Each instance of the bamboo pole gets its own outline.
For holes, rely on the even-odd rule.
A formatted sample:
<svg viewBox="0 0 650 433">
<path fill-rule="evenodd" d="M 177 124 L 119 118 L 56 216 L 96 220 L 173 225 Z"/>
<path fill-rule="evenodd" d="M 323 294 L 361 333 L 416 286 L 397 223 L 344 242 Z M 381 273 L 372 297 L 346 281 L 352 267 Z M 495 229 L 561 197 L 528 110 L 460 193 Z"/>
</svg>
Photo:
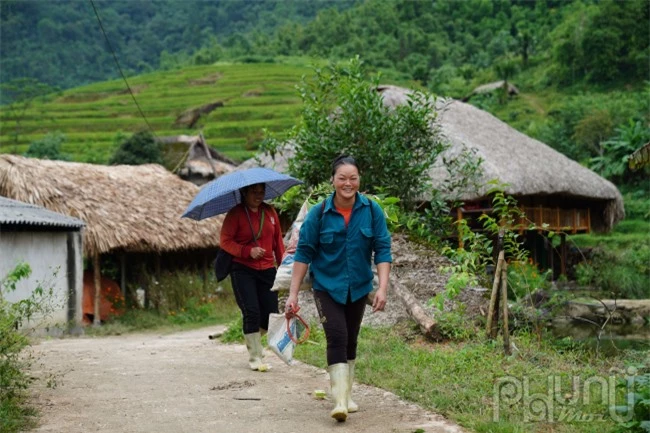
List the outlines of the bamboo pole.
<svg viewBox="0 0 650 433">
<path fill-rule="evenodd" d="M 506 355 L 511 355 L 511 351 L 509 338 L 509 334 L 508 313 L 509 315 L 507 296 L 507 263 L 504 263 L 502 268 L 501 281 L 501 294 L 502 298 L 501 300 L 502 304 L 503 320 L 502 318 L 503 328 L 503 332 L 504 350 Z"/>
<path fill-rule="evenodd" d="M 93 257 L 94 282 L 95 290 L 94 301 L 94 305 L 93 326 L 96 327 L 101 325 L 100 310 L 101 284 L 101 277 L 100 260 L 99 253 L 95 253 Z"/>
<path fill-rule="evenodd" d="M 505 262 L 504 257 L 504 252 L 502 249 L 499 253 L 497 261 L 497 265 L 494 276 L 494 279 L 488 313 L 486 329 L 487 337 L 492 340 L 496 337 L 495 314 L 497 307 L 497 301 L 499 290 L 499 281 L 500 283 L 502 269 Z M 496 317 L 498 317 L 498 310 L 496 313 Z"/>
</svg>

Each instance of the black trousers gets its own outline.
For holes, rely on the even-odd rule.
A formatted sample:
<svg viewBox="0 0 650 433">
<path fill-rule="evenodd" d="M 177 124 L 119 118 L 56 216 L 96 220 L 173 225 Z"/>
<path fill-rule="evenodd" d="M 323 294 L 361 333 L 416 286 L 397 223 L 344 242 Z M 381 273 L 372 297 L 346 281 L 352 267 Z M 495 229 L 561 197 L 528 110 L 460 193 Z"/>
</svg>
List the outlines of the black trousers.
<svg viewBox="0 0 650 433">
<path fill-rule="evenodd" d="M 272 268 L 264 270 L 256 270 L 238 263 L 232 263 L 231 280 L 236 301 L 242 313 L 243 321 L 243 330 L 244 334 L 248 334 L 268 329 L 269 317 L 269 313 L 278 313 L 278 293 L 270 290 L 274 282 L 276 274 L 276 269 Z"/>
<path fill-rule="evenodd" d="M 352 303 L 349 297 L 346 305 L 337 303 L 327 292 L 314 290 L 313 291 L 315 302 L 326 337 L 327 345 L 327 359 L 328 365 L 340 363 L 346 363 L 347 361 L 356 359 L 357 344 L 359 332 L 365 309 L 366 301 L 366 296 Z"/>
</svg>

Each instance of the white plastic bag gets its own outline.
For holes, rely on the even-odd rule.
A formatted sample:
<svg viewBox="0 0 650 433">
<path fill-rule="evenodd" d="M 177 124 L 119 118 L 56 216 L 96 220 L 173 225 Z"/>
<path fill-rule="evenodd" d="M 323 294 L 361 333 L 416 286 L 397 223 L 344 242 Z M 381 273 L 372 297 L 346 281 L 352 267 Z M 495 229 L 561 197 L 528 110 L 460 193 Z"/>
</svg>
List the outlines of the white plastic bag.
<svg viewBox="0 0 650 433">
<path fill-rule="evenodd" d="M 287 320 L 289 320 L 289 325 L 292 335 L 296 336 L 297 334 L 296 318 L 294 317 L 287 319 L 284 314 L 271 313 L 269 316 L 269 321 L 267 339 L 269 348 L 288 365 L 293 365 L 293 354 L 296 344 L 291 338 L 287 330 Z"/>
<path fill-rule="evenodd" d="M 300 229 L 311 206 L 307 200 L 303 204 L 297 216 L 290 229 L 285 236 L 285 253 L 277 270 L 276 277 L 273 285 L 271 291 L 289 290 L 291 281 L 294 259 L 299 237 Z M 313 286 L 308 272 L 300 286 L 300 290 L 310 290 Z"/>
</svg>

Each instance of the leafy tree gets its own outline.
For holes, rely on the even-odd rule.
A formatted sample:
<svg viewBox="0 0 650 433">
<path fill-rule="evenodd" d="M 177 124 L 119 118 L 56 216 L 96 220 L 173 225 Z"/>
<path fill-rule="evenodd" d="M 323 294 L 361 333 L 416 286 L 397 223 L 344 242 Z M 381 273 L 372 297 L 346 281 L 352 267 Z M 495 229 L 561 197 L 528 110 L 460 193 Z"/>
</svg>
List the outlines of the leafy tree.
<svg viewBox="0 0 650 433">
<path fill-rule="evenodd" d="M 316 69 L 313 81 L 304 80 L 299 89 L 303 101 L 302 122 L 288 134 L 295 144 L 295 156 L 289 163 L 290 172 L 305 181 L 308 186 L 315 186 L 329 179 L 331 175 L 329 168 L 332 160 L 339 154 L 350 154 L 356 158 L 362 172 L 361 189 L 374 193 L 380 191 L 387 195 L 397 197 L 408 203 L 427 189 L 428 181 L 427 170 L 446 148 L 437 129 L 430 127 L 436 116 L 433 98 L 418 92 L 411 96 L 408 104 L 393 109 L 385 106 L 377 90 L 378 76 L 373 77 L 369 82 L 364 79 L 361 62 L 357 57 L 344 66 L 330 66 L 325 69 Z M 268 137 L 261 149 L 274 153 L 278 150 L 280 142 Z"/>
<path fill-rule="evenodd" d="M 586 148 L 592 155 L 596 154 L 602 156 L 604 152 L 603 141 L 611 135 L 613 128 L 612 116 L 608 110 L 604 109 L 600 109 L 592 112 L 583 117 L 575 126 L 574 134 L 574 138 L 578 143 Z"/>
<path fill-rule="evenodd" d="M 161 147 L 154 139 L 153 135 L 148 131 L 142 131 L 133 135 L 121 144 L 110 160 L 109 165 L 137 165 L 151 163 L 162 164 L 163 160 Z"/>
<path fill-rule="evenodd" d="M 29 146 L 27 151 L 25 152 L 24 156 L 35 158 L 53 160 L 59 160 L 68 161 L 71 159 L 68 155 L 61 153 L 61 146 L 65 141 L 65 136 L 61 132 L 49 133 L 44 137 L 42 139 L 33 141 Z"/>
</svg>

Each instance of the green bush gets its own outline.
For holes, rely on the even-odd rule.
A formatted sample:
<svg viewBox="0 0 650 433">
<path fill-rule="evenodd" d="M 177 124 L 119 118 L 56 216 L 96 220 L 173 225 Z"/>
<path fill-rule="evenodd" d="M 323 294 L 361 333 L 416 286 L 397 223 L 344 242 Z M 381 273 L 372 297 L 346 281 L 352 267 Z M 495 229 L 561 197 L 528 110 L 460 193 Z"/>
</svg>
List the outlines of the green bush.
<svg viewBox="0 0 650 433">
<path fill-rule="evenodd" d="M 507 270 L 508 274 L 508 287 L 512 296 L 510 298 L 519 300 L 539 290 L 545 290 L 549 288 L 552 275 L 552 270 L 548 270 L 541 272 L 536 265 L 532 264 L 532 259 L 528 262 L 520 261 L 513 262 L 509 265 Z"/>
<path fill-rule="evenodd" d="M 605 292 L 610 296 L 627 299 L 643 299 L 648 297 L 648 281 L 650 281 L 650 245 L 646 244 L 633 249 L 626 249 L 619 251 L 607 251 L 601 248 L 595 248 L 590 261 L 576 265 L 576 279 L 580 285 L 593 286 Z"/>
<path fill-rule="evenodd" d="M 27 373 L 34 360 L 32 356 L 25 356 L 25 350 L 29 345 L 29 340 L 19 328 L 38 315 L 47 315 L 51 310 L 52 290 L 43 289 L 40 285 L 36 287 L 30 297 L 13 303 L 8 302 L 5 298 L 6 294 L 15 290 L 18 282 L 29 277 L 31 273 L 31 267 L 25 263 L 20 263 L 0 283 L 0 431 L 9 433 L 21 431 L 30 424 L 34 411 L 27 406 L 28 388 L 36 379 Z"/>
<path fill-rule="evenodd" d="M 148 131 L 143 131 L 135 134 L 122 143 L 110 159 L 110 165 L 118 165 L 122 164 L 129 165 L 137 165 L 150 163 L 163 164 L 163 158 L 162 149 L 159 144 L 155 142 L 153 135 Z"/>
<path fill-rule="evenodd" d="M 69 155 L 61 153 L 61 146 L 65 141 L 65 136 L 61 132 L 49 133 L 44 137 L 42 139 L 33 141 L 29 146 L 27 150 L 23 155 L 27 157 L 51 160 L 59 160 L 68 161 L 71 159 Z"/>
</svg>

